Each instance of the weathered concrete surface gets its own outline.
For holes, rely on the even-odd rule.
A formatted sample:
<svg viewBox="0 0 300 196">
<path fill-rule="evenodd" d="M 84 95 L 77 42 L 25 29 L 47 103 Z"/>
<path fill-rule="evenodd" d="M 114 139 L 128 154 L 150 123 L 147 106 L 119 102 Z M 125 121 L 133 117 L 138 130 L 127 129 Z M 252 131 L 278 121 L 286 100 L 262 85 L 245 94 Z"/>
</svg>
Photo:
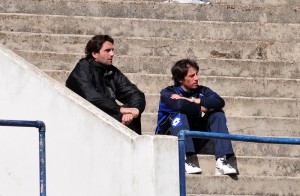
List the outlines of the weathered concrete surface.
<svg viewBox="0 0 300 196">
<path fill-rule="evenodd" d="M 253 135 L 283 137 L 300 137 L 299 98 L 300 61 L 299 32 L 299 0 L 215 0 L 214 5 L 203 5 L 168 3 L 148 1 L 137 1 L 61 0 L 45 1 L 33 0 L 29 1 L 22 0 L 18 1 L 4 1 L 0 10 L 0 41 L 51 75 L 63 84 L 69 72 L 83 55 L 83 51 L 86 41 L 95 33 L 107 33 L 115 38 L 117 56 L 114 62 L 133 81 L 146 93 L 148 105 L 142 117 L 143 134 L 149 134 L 159 142 L 163 142 L 165 138 L 153 137 L 157 116 L 156 111 L 159 91 L 167 85 L 172 84 L 170 73 L 170 66 L 180 58 L 193 57 L 199 62 L 201 84 L 207 85 L 225 97 L 227 104 L 225 109 L 227 114 L 230 133 Z M 226 178 L 213 178 L 214 156 L 201 156 L 200 163 L 204 170 L 201 180 L 192 180 L 188 196 L 211 195 L 249 195 L 253 194 L 268 195 L 296 195 L 299 191 L 299 165 L 300 149 L 296 146 L 271 145 L 233 142 L 237 155 L 239 170 L 241 174 L 238 180 L 232 183 Z M 156 161 L 161 162 L 172 158 L 164 155 L 168 148 L 152 148 L 145 151 L 141 146 L 135 150 L 142 155 L 140 161 L 146 163 L 151 162 L 152 157 L 147 156 L 150 152 L 162 154 Z M 167 170 L 160 170 L 162 182 L 170 182 Z M 163 191 L 167 195 L 166 185 L 155 189 L 159 192 Z M 140 144 L 151 143 L 147 137 L 140 140 Z M 146 169 L 141 175 L 149 176 Z M 284 178 L 285 174 L 294 178 Z M 263 193 L 264 186 L 268 187 Z M 135 179 L 141 183 L 145 182 Z"/>
<path fill-rule="evenodd" d="M 272 61 L 252 59 L 248 60 L 236 59 L 230 59 L 210 58 L 206 59 L 200 58 L 194 58 L 198 63 L 200 68 L 199 73 L 200 76 L 219 76 L 242 77 L 275 78 L 281 78 L 300 79 L 300 62 L 276 61 Z M 114 65 L 116 66 L 125 73 L 161 74 L 170 74 L 171 67 L 178 59 L 178 57 L 170 56 L 165 57 L 153 56 L 136 56 L 118 55 L 114 59 Z M 48 52 L 30 51 L 20 50 L 15 52 L 42 70 L 63 70 L 70 71 L 73 69 L 80 58 L 84 57 L 84 54 L 57 53 Z"/>
<path fill-rule="evenodd" d="M 246 5 L 252 5 L 269 6 L 300 6 L 300 2 L 297 0 L 212 0 L 211 2 L 215 3 L 226 4 Z"/>
<path fill-rule="evenodd" d="M 241 156 L 239 157 L 235 157 L 228 160 L 229 163 L 234 167 L 238 169 L 240 175 L 245 176 L 277 176 L 300 177 L 300 158 L 291 158 L 285 157 L 287 158 L 277 157 L 255 157 Z M 203 171 L 201 175 L 215 175 L 215 157 L 212 155 L 199 155 L 197 156 L 193 156 L 190 160 L 195 164 L 200 166 Z"/>
<path fill-rule="evenodd" d="M 199 82 L 201 85 L 208 86 L 215 91 L 224 96 L 231 96 L 258 97 L 265 97 L 288 98 L 300 98 L 300 80 L 288 79 L 282 79 L 254 78 L 232 77 L 226 77 L 204 76 L 199 78 Z M 140 77 L 137 77 L 137 74 L 127 74 L 128 78 L 130 78 L 136 85 L 142 89 L 147 93 L 157 93 L 167 85 L 172 85 L 171 76 L 167 75 L 149 75 L 139 74 Z M 143 81 L 143 83 L 140 82 Z"/>
<path fill-rule="evenodd" d="M 16 1 L 8 0 L 3 3 L 0 12 L 7 13 L 13 12 L 16 13 L 25 13 L 44 14 L 59 15 L 82 16 L 110 17 L 123 18 L 167 19 L 182 20 L 212 21 L 237 22 L 257 22 L 280 23 L 300 23 L 300 16 L 299 7 L 293 6 L 274 6 L 244 5 L 216 4 L 211 6 L 195 4 L 182 4 L 158 2 L 136 1 L 86 1 L 82 0 L 78 1 L 47 1 L 31 0 L 31 3 L 25 0 Z"/>
<path fill-rule="evenodd" d="M 254 78 L 232 77 L 224 77 L 204 76 L 200 78 L 200 84 L 209 87 L 223 96 L 232 96 L 255 97 L 263 97 L 286 98 L 300 98 L 300 80 L 296 79 L 276 79 Z M 155 74 L 150 75 L 148 74 L 129 74 L 128 72 L 127 77 L 135 84 L 144 92 L 148 94 L 157 94 L 165 87 L 174 83 L 171 80 L 171 76 L 167 75 Z M 54 78 L 62 83 L 65 82 L 70 72 L 68 71 L 45 71 Z M 230 85 L 234 82 L 235 86 Z M 233 88 L 226 88 L 230 86 Z"/>
<path fill-rule="evenodd" d="M 192 175 L 188 175 L 187 180 L 187 189 L 189 194 L 212 194 L 231 195 L 240 194 L 263 195 L 297 195 L 300 191 L 299 182 L 300 184 L 300 178 L 282 177 L 269 177 L 243 176 L 239 176 L 236 178 L 231 178 L 228 176 L 212 176 Z"/>
<path fill-rule="evenodd" d="M 119 44 L 115 46 L 119 54 L 133 56 L 176 56 L 179 58 L 193 57 L 204 58 L 215 58 L 238 59 L 257 59 L 278 61 L 293 61 L 300 62 L 300 43 L 285 43 L 275 42 L 241 41 L 209 40 L 198 40 L 188 39 L 184 40 L 180 39 L 162 38 L 141 38 L 115 37 L 115 41 Z M 12 50 L 25 50 L 43 51 L 61 53 L 77 53 L 82 54 L 82 51 L 86 44 L 86 43 L 91 36 L 85 35 L 44 34 L 31 33 L 27 34 L 16 32 L 1 31 L 0 33 L 1 43 Z M 180 48 L 176 47 L 180 44 Z"/>
<path fill-rule="evenodd" d="M 55 34 L 76 34 L 93 35 L 99 32 L 106 33 L 116 36 L 139 37 L 154 37 L 177 38 L 187 37 L 191 39 L 229 40 L 247 40 L 289 42 L 299 42 L 300 38 L 299 30 L 300 24 L 280 23 L 238 22 L 200 21 L 193 21 L 150 19 L 122 18 L 105 18 L 81 16 L 67 16 L 28 14 L 2 13 L 0 16 L 0 30 L 2 31 L 25 32 Z"/>
</svg>

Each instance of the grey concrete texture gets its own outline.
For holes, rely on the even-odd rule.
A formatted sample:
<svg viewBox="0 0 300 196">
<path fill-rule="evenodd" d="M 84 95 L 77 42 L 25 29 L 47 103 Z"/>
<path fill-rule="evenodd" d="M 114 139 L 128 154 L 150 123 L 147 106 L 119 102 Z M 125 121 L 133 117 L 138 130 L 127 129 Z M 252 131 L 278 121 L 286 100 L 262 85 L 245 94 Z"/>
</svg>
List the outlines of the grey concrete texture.
<svg viewBox="0 0 300 196">
<path fill-rule="evenodd" d="M 255 98 L 262 97 L 285 98 L 300 98 L 300 80 L 292 79 L 276 79 L 254 78 L 229 77 L 202 76 L 204 77 L 200 77 L 200 84 L 209 87 L 222 96 L 232 96 L 255 97 Z M 157 94 L 164 88 L 169 85 L 172 85 L 171 76 L 167 75 L 151 74 L 153 75 L 145 74 L 131 74 L 127 73 L 126 75 L 133 83 L 137 85 L 140 90 L 147 94 Z M 71 71 L 56 71 L 48 70 L 47 73 L 54 78 L 64 84 Z M 228 88 L 229 85 L 233 88 Z M 231 84 L 235 84 L 234 86 Z"/>
<path fill-rule="evenodd" d="M 217 4 L 224 4 L 231 5 L 229 4 L 244 5 L 252 5 L 269 6 L 295 6 L 299 7 L 300 6 L 300 2 L 297 0 L 211 0 L 212 3 Z"/>
<path fill-rule="evenodd" d="M 67 76 L 83 53 L 86 42 L 93 34 L 100 33 L 112 34 L 115 39 L 116 53 L 115 64 L 135 83 L 146 93 L 148 105 L 142 119 L 143 134 L 154 134 L 157 117 L 158 94 L 161 89 L 171 84 L 170 67 L 177 60 L 188 57 L 197 59 L 200 66 L 200 83 L 210 87 L 224 97 L 227 103 L 225 110 L 228 118 L 229 133 L 236 134 L 283 137 L 300 137 L 299 101 L 300 97 L 300 36 L 299 32 L 300 14 L 300 0 L 215 0 L 214 5 L 205 5 L 166 3 L 143 0 L 129 1 L 110 0 L 106 1 L 94 0 L 55 0 L 49 1 L 31 0 L 7 1 L 1 2 L 0 13 L 0 42 L 45 71 L 64 85 Z M 240 175 L 235 177 L 223 176 L 214 177 L 214 157 L 210 155 L 199 155 L 194 162 L 199 163 L 204 171 L 202 175 L 187 175 L 188 196 L 205 195 L 300 195 L 300 171 L 300 146 L 289 145 L 260 144 L 241 142 L 232 142 L 238 159 L 230 162 L 239 169 Z"/>
<path fill-rule="evenodd" d="M 275 157 L 291 157 L 300 158 L 300 145 L 289 145 L 275 144 L 255 143 L 240 142 L 236 141 L 232 141 L 232 144 L 236 155 L 239 156 L 261 156 L 266 157 L 264 156 Z"/>
<path fill-rule="evenodd" d="M 176 56 L 179 58 L 184 58 L 188 57 L 193 58 L 213 58 L 236 59 L 255 59 L 277 61 L 291 61 L 300 62 L 300 43 L 295 42 L 291 43 L 270 42 L 250 41 L 236 41 L 214 40 L 197 40 L 189 39 L 185 40 L 166 38 L 141 38 L 115 37 L 116 45 L 116 50 L 120 55 L 139 56 Z M 84 47 L 91 36 L 83 35 L 46 34 L 41 34 L 31 33 L 27 34 L 20 32 L 12 32 L 2 31 L 0 34 L 1 43 L 12 50 L 28 50 L 61 53 L 70 53 L 81 54 Z"/>
<path fill-rule="evenodd" d="M 239 156 L 228 159 L 228 163 L 238 170 L 239 175 L 246 176 L 281 176 L 296 177 L 300 177 L 300 158 L 291 158 L 287 157 L 283 159 L 284 158 L 278 157 L 260 157 L 250 156 L 252 157 L 246 156 Z M 203 171 L 201 175 L 215 175 L 215 156 L 211 155 L 198 155 L 196 156 L 192 156 L 189 160 L 195 164 L 200 166 Z"/>
<path fill-rule="evenodd" d="M 176 38 L 200 39 L 223 40 L 248 40 L 267 41 L 290 42 L 300 42 L 300 37 L 299 31 L 300 29 L 300 24 L 280 23 L 236 22 L 229 23 L 216 21 L 187 21 L 171 20 L 149 19 L 123 18 L 107 18 L 80 16 L 40 15 L 36 14 L 24 15 L 25 14 L 3 13 L 0 16 L 0 31 L 6 31 L 40 33 L 55 34 L 76 34 L 93 35 L 98 33 L 109 34 L 113 36 L 140 37 L 153 37 Z"/>
<path fill-rule="evenodd" d="M 282 137 L 300 137 L 300 133 L 299 129 L 300 125 L 300 118 L 278 118 L 270 117 L 248 116 L 227 116 L 228 126 L 230 134 L 253 135 L 261 136 Z M 157 121 L 157 113 L 143 113 L 142 118 L 142 126 L 143 128 L 142 133 L 147 134 L 154 135 Z"/>
<path fill-rule="evenodd" d="M 258 5 L 263 6 L 261 5 L 268 6 L 300 6 L 300 2 L 296 0 L 209 0 L 210 2 L 214 4 L 221 4 L 232 5 L 230 4 L 237 5 Z M 136 2 L 150 1 L 151 2 L 167 2 L 164 0 L 133 0 Z M 104 0 L 84 0 L 85 3 L 94 2 L 100 2 Z M 84 1 L 83 0 L 66 0 L 69 2 L 83 2 Z M 107 2 L 119 2 L 119 0 L 105 0 Z M 133 1 L 131 0 L 122 0 L 125 1 Z M 23 0 L 22 0 L 20 1 L 25 1 Z M 57 0 L 55 1 L 60 1 L 58 0 Z"/>
<path fill-rule="evenodd" d="M 202 58 L 193 58 L 198 64 L 200 69 L 198 74 L 201 76 L 219 76 L 242 77 L 276 78 L 300 79 L 300 62 L 270 61 L 251 59 L 250 60 L 213 58 L 204 59 Z M 171 68 L 175 62 L 179 60 L 179 57 L 175 56 L 161 57 L 135 56 L 119 55 L 117 54 L 114 59 L 114 65 L 119 68 L 122 72 L 127 73 L 159 74 L 167 74 L 171 75 Z M 16 53 L 43 70 L 62 70 L 71 71 L 79 60 L 81 58 L 85 56 L 82 54 L 55 53 L 32 51 L 16 51 Z"/>
<path fill-rule="evenodd" d="M 187 192 L 187 196 L 222 196 L 225 194 L 188 194 Z M 240 194 L 234 195 L 228 194 L 225 196 L 252 196 L 247 194 L 247 195 L 242 194 L 244 195 L 238 195 Z"/>
<path fill-rule="evenodd" d="M 252 176 L 238 176 L 234 177 L 224 176 L 217 176 L 187 175 L 187 190 L 188 194 L 205 194 L 238 195 L 248 194 L 249 195 L 298 195 L 300 192 L 300 178 L 294 177 L 270 177 L 266 176 L 262 177 Z"/>
<path fill-rule="evenodd" d="M 207 6 L 208 5 L 190 4 L 183 4 L 159 2 L 135 1 L 88 1 L 84 0 L 80 1 L 47 1 L 31 0 L 31 4 L 24 0 L 18 1 L 8 0 L 3 2 L 0 11 L 4 13 L 27 13 L 42 14 L 59 15 L 82 16 L 112 17 L 123 18 L 136 18 L 159 19 L 190 20 L 206 21 L 204 20 L 230 22 L 234 21 L 239 22 L 258 22 L 281 23 L 300 23 L 300 17 L 299 7 L 293 6 L 271 6 L 249 5 L 234 5 L 218 4 Z"/>
<path fill-rule="evenodd" d="M 300 80 L 290 79 L 279 79 L 257 78 L 228 77 L 212 76 L 204 76 L 199 79 L 200 85 L 208 86 L 209 87 L 222 96 L 235 96 L 252 97 L 256 98 L 261 97 L 288 98 L 300 98 Z M 157 94 L 164 88 L 169 85 L 172 85 L 171 76 L 167 75 L 161 75 L 155 74 L 151 75 L 139 74 L 126 74 L 129 79 L 134 83 L 143 91 L 150 94 Z"/>
<path fill-rule="evenodd" d="M 283 117 L 296 118 L 300 118 L 300 99 L 286 99 L 264 98 L 242 97 L 223 97 L 226 103 L 224 109 L 228 117 L 229 116 L 252 116 L 275 117 Z M 146 94 L 147 105 L 145 111 L 145 112 L 150 113 L 156 113 L 158 109 L 160 95 L 156 94 L 150 94 L 152 95 Z M 280 107 L 274 107 L 278 105 Z"/>
<path fill-rule="evenodd" d="M 228 4 L 247 5 L 260 5 L 277 6 L 283 6 L 281 5 L 288 6 L 300 6 L 300 2 L 296 0 L 210 0 L 211 3 L 216 4 L 224 4 L 228 5 Z M 141 2 L 145 1 L 156 2 L 165 2 L 165 0 L 134 0 L 134 1 Z M 101 0 L 85 0 L 85 2 L 98 1 L 103 1 Z M 67 0 L 73 2 L 79 2 L 83 0 L 81 0 Z M 114 1 L 118 2 L 120 0 L 105 0 L 108 1 L 114 2 Z M 125 1 L 131 1 L 133 0 L 122 0 Z"/>
</svg>

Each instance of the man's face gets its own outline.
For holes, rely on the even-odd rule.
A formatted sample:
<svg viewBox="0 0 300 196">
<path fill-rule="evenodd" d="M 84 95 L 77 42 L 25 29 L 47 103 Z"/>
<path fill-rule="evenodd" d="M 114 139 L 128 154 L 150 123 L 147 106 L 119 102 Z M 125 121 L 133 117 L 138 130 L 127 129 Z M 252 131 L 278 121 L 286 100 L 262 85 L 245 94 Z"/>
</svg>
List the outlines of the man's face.
<svg viewBox="0 0 300 196">
<path fill-rule="evenodd" d="M 182 90 L 188 91 L 192 89 L 196 89 L 198 86 L 199 77 L 198 76 L 196 71 L 193 67 L 189 67 L 188 69 L 188 73 L 187 74 L 184 78 L 181 84 L 181 87 L 184 89 Z"/>
<path fill-rule="evenodd" d="M 96 61 L 103 64 L 108 65 L 112 65 L 112 61 L 115 54 L 114 52 L 114 48 L 112 43 L 107 41 L 105 43 L 104 41 L 102 48 L 98 51 L 100 52 L 93 52 L 92 54 Z"/>
</svg>

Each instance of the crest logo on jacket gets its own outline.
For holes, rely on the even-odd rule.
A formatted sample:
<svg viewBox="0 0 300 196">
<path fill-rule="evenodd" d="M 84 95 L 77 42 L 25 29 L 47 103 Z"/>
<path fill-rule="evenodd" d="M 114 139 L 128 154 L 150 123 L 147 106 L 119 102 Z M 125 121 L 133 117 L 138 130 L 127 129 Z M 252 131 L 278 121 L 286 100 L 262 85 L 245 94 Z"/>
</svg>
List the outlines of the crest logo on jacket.
<svg viewBox="0 0 300 196">
<path fill-rule="evenodd" d="M 174 119 L 172 119 L 172 123 L 171 123 L 173 128 L 179 126 L 183 125 L 182 124 L 181 119 L 181 117 L 179 113 L 177 116 L 176 115 Z"/>
</svg>

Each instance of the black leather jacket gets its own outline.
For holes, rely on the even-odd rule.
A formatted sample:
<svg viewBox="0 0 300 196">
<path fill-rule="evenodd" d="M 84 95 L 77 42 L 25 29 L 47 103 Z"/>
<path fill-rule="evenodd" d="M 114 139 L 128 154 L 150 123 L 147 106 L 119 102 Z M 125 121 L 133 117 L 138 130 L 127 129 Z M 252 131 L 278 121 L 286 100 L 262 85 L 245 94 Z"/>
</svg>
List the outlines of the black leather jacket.
<svg viewBox="0 0 300 196">
<path fill-rule="evenodd" d="M 120 107 L 115 100 L 117 100 L 123 104 L 123 107 L 133 107 L 139 109 L 140 114 L 144 111 L 146 103 L 144 93 L 139 90 L 136 86 L 130 82 L 126 76 L 118 69 L 112 65 L 104 65 L 97 62 L 92 59 L 88 59 L 82 58 L 77 64 L 69 76 L 66 82 L 66 86 L 93 104 L 97 107 L 115 118 L 120 121 L 121 116 L 120 111 Z"/>
</svg>

